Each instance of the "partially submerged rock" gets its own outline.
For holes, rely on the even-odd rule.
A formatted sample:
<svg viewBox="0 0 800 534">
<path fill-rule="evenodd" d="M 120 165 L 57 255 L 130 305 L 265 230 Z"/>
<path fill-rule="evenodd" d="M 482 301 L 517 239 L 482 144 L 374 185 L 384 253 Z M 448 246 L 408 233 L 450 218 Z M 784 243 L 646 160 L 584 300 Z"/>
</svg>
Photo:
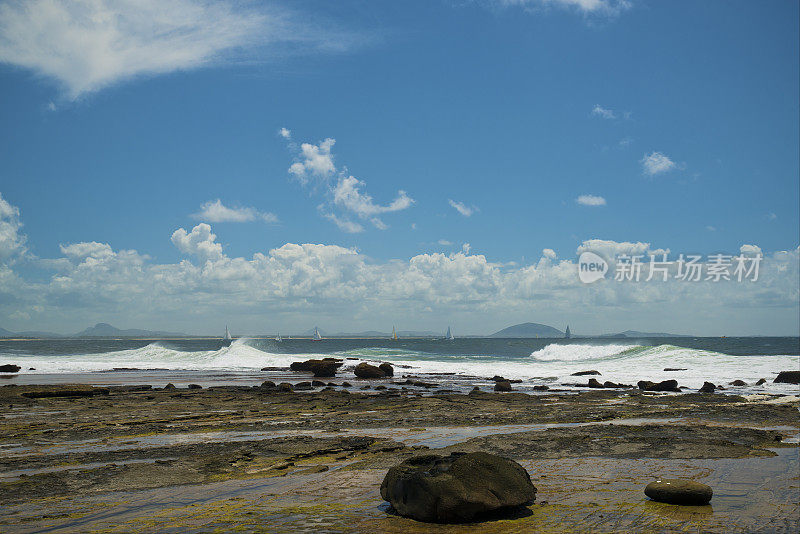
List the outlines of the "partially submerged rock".
<svg viewBox="0 0 800 534">
<path fill-rule="evenodd" d="M 17 365 L 13 364 L 3 364 L 5 365 L 0 365 L 0 372 L 5 373 L 16 373 L 20 371 L 21 367 Z"/>
<path fill-rule="evenodd" d="M 372 365 L 365 362 L 362 362 L 357 365 L 354 370 L 355 377 L 368 379 L 385 378 L 387 376 L 383 369 L 377 366 Z"/>
<path fill-rule="evenodd" d="M 704 393 L 713 393 L 717 388 L 713 383 L 706 381 L 705 381 L 703 385 L 699 390 L 699 392 Z"/>
<path fill-rule="evenodd" d="M 760 386 L 766 383 L 767 381 L 766 379 L 762 378 L 755 383 L 756 386 Z"/>
<path fill-rule="evenodd" d="M 688 369 L 684 368 L 664 368 L 663 371 L 668 372 L 685 371 Z"/>
<path fill-rule="evenodd" d="M 739 387 L 746 386 L 747 384 L 746 382 L 737 379 L 729 383 L 729 385 Z"/>
<path fill-rule="evenodd" d="M 322 359 L 312 359 L 301 362 L 293 362 L 290 366 L 291 371 L 299 371 L 312 372 L 315 377 L 331 377 L 335 376 L 337 369 L 344 364 L 341 359 L 333 358 L 324 358 Z"/>
<path fill-rule="evenodd" d="M 394 374 L 393 368 L 391 364 L 387 363 L 382 363 L 377 367 L 382 370 L 383 370 L 384 374 L 389 377 L 393 376 Z"/>
<path fill-rule="evenodd" d="M 705 505 L 709 503 L 713 495 L 712 488 L 705 484 L 691 480 L 679 479 L 659 479 L 647 485 L 644 491 L 646 496 L 656 501 L 672 504 L 683 505 L 692 505 L 696 506 Z"/>
<path fill-rule="evenodd" d="M 576 376 L 597 375 L 601 375 L 601 373 L 595 370 L 589 370 L 585 371 L 581 371 L 577 372 L 571 374 L 571 376 Z"/>
<path fill-rule="evenodd" d="M 590 388 L 604 388 L 604 384 L 600 383 L 597 379 L 593 378 L 590 378 L 586 386 Z"/>
<path fill-rule="evenodd" d="M 800 371 L 781 371 L 775 379 L 773 383 L 779 383 L 800 384 Z"/>
<path fill-rule="evenodd" d="M 639 381 L 637 384 L 640 390 L 644 391 L 665 392 L 680 392 L 678 385 L 676 380 L 667 380 L 657 383 L 650 381 Z"/>
<path fill-rule="evenodd" d="M 516 461 L 482 452 L 468 453 L 454 453 L 449 456 L 427 455 L 410 458 L 389 470 L 380 487 L 381 496 L 390 503 L 398 514 L 425 522 L 448 523 L 468 522 L 485 513 L 509 511 L 534 501 L 537 492 L 526 470 Z"/>
<path fill-rule="evenodd" d="M 497 381 L 495 382 L 494 391 L 503 392 L 507 392 L 512 391 L 511 385 L 510 381 L 506 380 L 502 381 Z"/>
</svg>

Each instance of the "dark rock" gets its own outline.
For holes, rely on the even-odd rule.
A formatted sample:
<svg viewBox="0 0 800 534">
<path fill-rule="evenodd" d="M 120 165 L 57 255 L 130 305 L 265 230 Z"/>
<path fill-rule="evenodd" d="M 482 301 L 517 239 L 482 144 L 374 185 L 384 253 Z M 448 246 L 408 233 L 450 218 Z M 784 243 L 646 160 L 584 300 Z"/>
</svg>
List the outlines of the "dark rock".
<svg viewBox="0 0 800 534">
<path fill-rule="evenodd" d="M 571 376 L 576 376 L 595 375 L 601 375 L 601 373 L 595 370 L 589 370 L 587 371 L 580 371 L 572 374 Z"/>
<path fill-rule="evenodd" d="M 317 380 L 312 380 L 311 382 L 311 386 L 314 387 L 322 387 L 326 385 L 325 382 L 324 382 Z M 331 384 L 334 385 L 336 384 Z"/>
<path fill-rule="evenodd" d="M 379 385 L 375 387 L 375 390 L 383 390 L 387 389 L 386 386 L 382 385 Z"/>
<path fill-rule="evenodd" d="M 602 384 L 604 388 L 633 388 L 634 386 L 628 384 L 616 383 L 610 381 L 606 381 Z"/>
<path fill-rule="evenodd" d="M 705 505 L 709 503 L 712 498 L 713 494 L 712 488 L 705 484 L 690 480 L 678 479 L 661 479 L 650 483 L 646 487 L 644 491 L 646 496 L 656 501 L 672 504 L 681 505 Z"/>
<path fill-rule="evenodd" d="M 759 386 L 764 384 L 768 381 L 766 379 L 762 378 L 755 383 L 756 386 Z"/>
<path fill-rule="evenodd" d="M 355 377 L 368 379 L 385 378 L 386 374 L 382 368 L 363 362 L 357 365 L 354 370 Z"/>
<path fill-rule="evenodd" d="M 685 368 L 664 368 L 663 371 L 668 372 L 680 371 L 684 371 L 688 369 Z"/>
<path fill-rule="evenodd" d="M 274 389 L 277 387 L 275 383 L 275 382 L 268 380 L 262 383 L 260 387 L 263 389 Z"/>
<path fill-rule="evenodd" d="M 295 384 L 293 389 L 296 391 L 300 391 L 309 390 L 313 389 L 312 386 L 311 382 L 306 381 Z"/>
<path fill-rule="evenodd" d="M 704 393 L 713 393 L 717 388 L 714 384 L 709 382 L 705 381 L 703 385 L 699 390 L 699 392 Z"/>
<path fill-rule="evenodd" d="M 388 363 L 382 363 L 377 367 L 382 370 L 386 376 L 390 377 L 394 375 L 394 373 L 392 365 Z"/>
<path fill-rule="evenodd" d="M 5 365 L 0 365 L 0 372 L 7 373 L 16 373 L 20 371 L 21 367 L 17 365 L 11 364 L 3 364 Z"/>
<path fill-rule="evenodd" d="M 678 385 L 676 380 L 668 380 L 657 383 L 650 381 L 639 381 L 637 384 L 640 390 L 645 391 L 668 392 L 679 392 Z"/>
<path fill-rule="evenodd" d="M 388 501 L 399 515 L 426 522 L 449 523 L 467 522 L 489 512 L 512 511 L 535 500 L 536 490 L 526 470 L 513 460 L 481 452 L 467 454 L 455 453 L 448 456 L 429 455 L 413 457 L 390 469 L 381 484 L 381 496 Z"/>
<path fill-rule="evenodd" d="M 368 385 L 366 385 L 360 388 L 362 390 L 368 390 L 372 388 Z"/>
<path fill-rule="evenodd" d="M 731 382 L 730 383 L 729 385 L 741 387 L 742 386 L 746 386 L 747 384 L 747 383 L 741 380 L 735 380 Z"/>
<path fill-rule="evenodd" d="M 511 385 L 510 381 L 506 380 L 504 381 L 497 381 L 495 382 L 494 391 L 503 392 L 507 392 L 512 391 Z"/>
<path fill-rule="evenodd" d="M 344 364 L 341 359 L 333 358 L 324 358 L 322 359 L 312 359 L 301 362 L 293 362 L 290 366 L 291 371 L 299 371 L 312 372 L 315 377 L 331 377 L 335 376 L 337 369 Z"/>
<path fill-rule="evenodd" d="M 341 387 L 346 388 L 353 387 L 351 386 L 353 385 L 348 382 L 343 382 L 341 385 Z"/>
<path fill-rule="evenodd" d="M 779 383 L 800 384 L 800 371 L 781 371 L 775 379 L 773 383 Z"/>
<path fill-rule="evenodd" d="M 31 368 L 27 369 L 31 371 L 36 370 L 36 368 L 30 367 Z"/>
<path fill-rule="evenodd" d="M 202 389 L 202 386 L 197 384 L 190 384 L 186 387 L 188 387 L 188 389 Z"/>
<path fill-rule="evenodd" d="M 480 390 L 481 389 L 477 386 L 474 386 L 471 391 L 474 392 L 479 392 Z"/>
<path fill-rule="evenodd" d="M 549 386 L 545 385 L 537 385 L 532 387 L 532 389 L 538 391 L 546 391 L 550 389 Z"/>
<path fill-rule="evenodd" d="M 277 385 L 279 391 L 284 392 L 291 392 L 294 390 L 293 386 L 289 383 L 284 382 Z"/>
<path fill-rule="evenodd" d="M 594 378 L 591 378 L 586 385 L 586 387 L 593 388 L 602 388 L 605 386 L 604 385 Z"/>
<path fill-rule="evenodd" d="M 167 390 L 172 390 L 176 389 L 176 387 L 173 383 L 169 383 L 162 389 Z"/>
</svg>

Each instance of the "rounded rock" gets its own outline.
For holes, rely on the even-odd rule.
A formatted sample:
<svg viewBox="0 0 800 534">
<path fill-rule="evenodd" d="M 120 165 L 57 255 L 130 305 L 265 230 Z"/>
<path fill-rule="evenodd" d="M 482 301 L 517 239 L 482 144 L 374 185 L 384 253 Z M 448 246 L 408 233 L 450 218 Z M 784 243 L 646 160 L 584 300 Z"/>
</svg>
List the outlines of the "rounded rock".
<svg viewBox="0 0 800 534">
<path fill-rule="evenodd" d="M 691 480 L 679 479 L 659 479 L 647 485 L 644 491 L 646 496 L 655 501 L 671 504 L 682 505 L 699 506 L 708 504 L 712 498 L 713 494 L 712 488 L 705 484 Z"/>
</svg>

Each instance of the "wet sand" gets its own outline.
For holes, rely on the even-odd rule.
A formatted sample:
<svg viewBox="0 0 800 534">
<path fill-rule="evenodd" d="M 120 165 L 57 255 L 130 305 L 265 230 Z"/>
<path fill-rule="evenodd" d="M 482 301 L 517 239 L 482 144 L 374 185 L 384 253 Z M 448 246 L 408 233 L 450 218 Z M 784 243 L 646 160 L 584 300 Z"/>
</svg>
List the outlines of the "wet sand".
<svg viewBox="0 0 800 534">
<path fill-rule="evenodd" d="M 351 381 L 354 387 L 291 393 L 232 386 L 198 389 L 23 385 L 0 388 L 0 502 L 3 506 L 1 532 L 157 531 L 162 532 L 258 531 L 403 532 L 623 532 L 627 531 L 794 532 L 800 528 L 799 406 L 797 397 L 749 397 L 714 394 L 663 394 L 632 391 L 586 391 L 572 394 L 474 393 L 430 394 L 430 390 L 382 382 L 390 389 L 361 391 L 363 382 Z M 536 502 L 518 517 L 469 525 L 428 525 L 392 515 L 378 493 L 386 469 L 410 456 L 432 452 L 483 450 L 513 458 L 527 468 L 538 490 Z M 710 507 L 681 507 L 652 502 L 643 495 L 644 486 L 656 476 L 691 478 L 711 485 L 715 492 Z"/>
</svg>

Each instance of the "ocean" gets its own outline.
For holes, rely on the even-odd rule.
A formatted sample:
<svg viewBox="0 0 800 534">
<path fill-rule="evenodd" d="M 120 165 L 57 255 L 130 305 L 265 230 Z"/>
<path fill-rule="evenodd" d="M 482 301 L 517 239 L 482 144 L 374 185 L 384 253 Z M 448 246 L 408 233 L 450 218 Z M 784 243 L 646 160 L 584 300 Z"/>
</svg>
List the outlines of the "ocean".
<svg viewBox="0 0 800 534">
<path fill-rule="evenodd" d="M 0 364 L 15 364 L 23 367 L 18 375 L 4 375 L 3 384 L 82 383 L 97 385 L 148 384 L 159 387 L 171 382 L 178 386 L 194 383 L 202 385 L 256 385 L 267 379 L 295 382 L 309 379 L 309 375 L 286 370 L 290 363 L 309 358 L 336 357 L 347 360 L 337 376 L 339 380 L 353 379 L 352 368 L 361 361 L 390 363 L 395 366 L 395 377 L 412 376 L 435 381 L 443 387 L 460 390 L 477 385 L 492 385 L 491 377 L 498 375 L 523 381 L 514 388 L 525 392 L 540 384 L 573 392 L 582 388 L 563 384 L 585 383 L 589 377 L 570 376 L 577 371 L 595 370 L 601 373 L 600 380 L 631 384 L 643 379 L 657 381 L 674 378 L 683 386 L 696 390 L 706 381 L 727 386 L 726 392 L 748 393 L 799 394 L 797 385 L 771 383 L 779 371 L 800 369 L 800 337 L 690 338 L 692 337 L 638 339 L 526 339 L 458 338 L 454 340 L 430 339 L 324 339 L 320 341 L 305 339 L 286 339 L 281 342 L 260 338 L 242 338 L 225 347 L 216 339 L 175 339 L 171 340 L 107 339 L 0 340 Z M 733 380 L 745 380 L 747 387 L 728 387 Z M 760 387 L 753 384 L 763 377 L 768 382 Z M 681 371 L 663 371 L 676 367 Z"/>
</svg>

